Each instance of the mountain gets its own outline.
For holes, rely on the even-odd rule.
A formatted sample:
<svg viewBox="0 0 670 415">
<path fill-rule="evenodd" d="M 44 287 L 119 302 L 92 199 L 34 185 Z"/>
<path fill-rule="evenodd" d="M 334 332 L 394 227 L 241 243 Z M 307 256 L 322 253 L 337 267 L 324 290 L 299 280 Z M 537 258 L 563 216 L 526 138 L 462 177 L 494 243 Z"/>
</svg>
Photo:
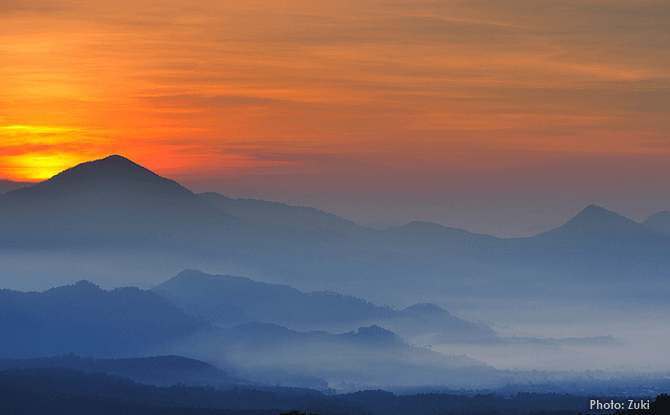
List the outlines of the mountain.
<svg viewBox="0 0 670 415">
<path fill-rule="evenodd" d="M 188 315 L 159 296 L 152 292 L 129 287 L 106 291 L 87 281 L 81 281 L 73 285 L 59 287 L 42 292 L 21 292 L 4 289 L 0 291 L 0 325 L 3 329 L 0 345 L 4 358 L 23 358 L 72 353 L 87 356 L 109 357 L 114 356 L 119 357 L 131 355 L 174 338 L 191 334 L 209 325 Z"/>
<path fill-rule="evenodd" d="M 257 282 L 247 278 L 222 275 L 209 275 L 197 270 L 184 270 L 171 279 L 155 287 L 154 291 L 163 296 L 193 315 L 202 317 L 215 324 L 225 327 L 250 322 L 274 323 L 300 329 L 317 329 L 335 325 L 339 327 L 350 327 L 364 320 L 387 317 L 393 315 L 393 310 L 377 306 L 354 297 L 349 297 L 327 292 L 320 292 L 307 294 L 286 285 Z"/>
<path fill-rule="evenodd" d="M 61 205 L 70 207 L 78 205 L 89 207 L 103 207 L 111 202 L 110 211 L 117 209 L 130 213 L 132 209 L 145 208 L 156 209 L 160 207 L 159 203 L 167 203 L 161 208 L 178 212 L 182 209 L 193 209 L 212 212 L 211 207 L 203 203 L 196 195 L 172 180 L 164 178 L 121 156 L 113 155 L 102 159 L 83 163 L 62 172 L 43 182 L 6 193 L 0 200 L 3 207 L 19 207 L 28 208 L 32 204 L 43 202 L 48 198 L 52 209 Z"/>
<path fill-rule="evenodd" d="M 593 204 L 588 206 L 578 214 L 563 225 L 553 230 L 540 234 L 543 237 L 567 237 L 582 238 L 617 239 L 640 238 L 648 237 L 657 235 L 657 233 L 649 228 L 621 215 Z"/>
<path fill-rule="evenodd" d="M 183 258 L 183 268 L 194 261 L 224 261 L 235 266 L 249 267 L 273 273 L 284 266 L 283 261 L 301 265 L 299 258 L 309 251 L 319 251 L 318 255 L 341 257 L 341 252 L 333 252 L 330 247 L 347 243 L 343 234 L 327 229 L 303 229 L 285 224 L 279 225 L 255 219 L 252 214 L 236 218 L 175 182 L 160 176 L 121 156 L 115 155 L 84 163 L 64 171 L 46 181 L 0 195 L 0 249 L 55 250 L 88 254 L 92 250 L 105 251 L 109 255 L 114 248 L 114 254 L 166 257 L 169 262 Z M 307 211 L 339 222 L 336 216 L 304 208 L 300 212 Z M 303 270 L 288 270 L 295 275 Z M 82 260 L 89 260 L 87 254 Z"/>
<path fill-rule="evenodd" d="M 26 245 L 34 245 L 46 240 L 58 241 L 78 239 L 84 244 L 108 240 L 129 243 L 136 241 L 156 241 L 161 237 L 170 237 L 191 235 L 195 232 L 204 232 L 231 222 L 230 217 L 176 182 L 162 177 L 121 156 L 113 155 L 100 160 L 86 162 L 66 170 L 43 182 L 11 191 L 0 195 L 0 219 L 5 242 L 13 238 L 19 241 L 26 239 Z"/>
<path fill-rule="evenodd" d="M 557 293 L 574 291 L 575 284 L 582 287 L 580 292 L 591 292 L 594 284 L 602 286 L 604 281 L 609 281 L 608 285 L 600 288 L 600 294 L 604 296 L 611 289 L 616 296 L 631 295 L 656 296 L 656 293 L 645 288 L 645 284 L 633 283 L 641 280 L 656 284 L 660 290 L 666 285 L 662 270 L 670 266 L 670 237 L 616 213 L 595 205 L 589 205 L 563 225 L 553 230 L 531 237 L 508 240 L 506 251 L 498 256 L 508 261 L 508 267 L 531 268 L 558 276 L 544 290 L 550 289 Z M 620 285 L 615 291 L 617 284 L 627 286 L 626 290 L 622 290 Z"/>
<path fill-rule="evenodd" d="M 601 207 L 590 205 L 560 228 L 528 238 L 501 239 L 425 222 L 415 222 L 381 231 L 362 227 L 331 214 L 312 209 L 255 200 L 233 200 L 217 194 L 196 195 L 175 182 L 159 176 L 121 156 L 112 156 L 73 167 L 40 184 L 0 194 L 0 260 L 8 271 L 7 280 L 19 286 L 25 280 L 48 287 L 81 279 L 107 280 L 110 285 L 153 283 L 184 268 L 205 267 L 269 282 L 288 284 L 304 292 L 328 290 L 370 299 L 379 303 L 410 305 L 408 297 L 420 302 L 462 302 L 464 298 L 502 296 L 571 295 L 593 281 L 616 280 L 628 288 L 609 286 L 597 292 L 604 294 L 611 288 L 616 295 L 661 296 L 670 288 L 664 278 L 669 265 L 670 237 Z M 646 284 L 633 285 L 632 280 L 656 283 L 654 291 L 640 289 Z M 294 314 L 305 307 L 299 302 L 291 306 Z M 251 321 L 238 315 L 229 324 Z M 35 277 L 46 270 L 50 273 L 48 279 Z M 299 321 L 293 318 L 276 323 L 285 324 Z M 228 310 L 232 319 L 240 307 Z M 310 294 L 310 302 L 316 302 L 318 294 Z M 321 295 L 320 301 L 328 302 L 332 298 Z M 211 310 L 213 305 L 193 303 Z"/>
<path fill-rule="evenodd" d="M 491 342 L 497 339 L 496 333 L 487 326 L 469 322 L 450 315 L 447 311 L 433 304 L 420 304 L 398 311 L 391 308 L 378 306 L 361 299 L 332 292 L 317 292 L 305 293 L 286 285 L 263 283 L 240 277 L 221 275 L 209 275 L 197 270 L 190 269 L 181 272 L 171 279 L 153 288 L 156 293 L 163 296 L 192 315 L 205 319 L 215 325 L 225 327 L 252 322 L 271 323 L 299 330 L 325 330 L 331 332 L 349 331 L 362 325 L 378 325 L 395 331 L 404 336 L 438 339 L 442 342 Z"/>
<path fill-rule="evenodd" d="M 670 211 L 662 211 L 649 216 L 646 220 L 641 223 L 644 225 L 658 232 L 670 235 Z"/>
</svg>

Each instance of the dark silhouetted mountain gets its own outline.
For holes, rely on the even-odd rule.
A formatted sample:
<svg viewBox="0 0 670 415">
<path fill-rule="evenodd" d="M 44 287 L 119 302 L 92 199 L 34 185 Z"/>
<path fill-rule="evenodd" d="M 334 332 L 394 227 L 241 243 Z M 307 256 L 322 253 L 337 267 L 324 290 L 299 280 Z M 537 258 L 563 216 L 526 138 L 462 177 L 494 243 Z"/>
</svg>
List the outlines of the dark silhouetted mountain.
<svg viewBox="0 0 670 415">
<path fill-rule="evenodd" d="M 670 211 L 662 211 L 649 216 L 646 220 L 642 222 L 642 224 L 655 231 L 670 235 Z"/>
<path fill-rule="evenodd" d="M 99 160 L 84 163 L 64 171 L 41 183 L 8 192 L 0 196 L 0 215 L 5 236 L 9 231 L 24 238 L 32 236 L 55 240 L 79 238 L 90 243 L 96 240 L 116 240 L 129 243 L 135 240 L 156 241 L 162 237 L 182 236 L 209 230 L 213 226 L 227 224 L 230 220 L 228 216 L 174 181 L 161 177 L 123 157 L 115 155 Z"/>
<path fill-rule="evenodd" d="M 2 357 L 9 358 L 35 357 L 69 353 L 98 356 L 128 356 L 176 337 L 188 335 L 208 325 L 188 315 L 153 292 L 130 287 L 106 291 L 87 281 L 81 281 L 76 284 L 51 289 L 44 292 L 22 292 L 0 289 L 0 325 L 3 329 L 3 335 L 0 339 Z"/>
<path fill-rule="evenodd" d="M 435 335 L 445 342 L 469 342 L 494 341 L 497 335 L 489 327 L 465 321 L 450 315 L 447 311 L 433 304 L 417 305 L 400 311 L 378 306 L 355 297 L 329 292 L 304 293 L 288 286 L 258 282 L 245 278 L 229 276 L 209 275 L 197 270 L 185 270 L 173 278 L 155 287 L 154 290 L 194 316 L 201 317 L 215 325 L 226 326 L 252 322 L 272 323 L 300 330 L 325 330 L 333 332 L 350 330 L 363 324 L 378 325 L 395 331 L 404 336 Z"/>
<path fill-rule="evenodd" d="M 446 413 L 479 415 L 502 414 L 530 415 L 535 414 L 562 415 L 586 412 L 583 408 L 588 405 L 588 396 L 563 393 L 537 393 L 519 392 L 513 387 L 507 387 L 499 393 L 449 390 L 437 393 L 434 388 L 418 388 L 420 393 L 393 393 L 381 390 L 365 390 L 329 396 L 312 391 L 285 397 L 270 391 L 240 389 L 222 392 L 210 388 L 188 387 L 181 385 L 165 388 L 139 384 L 129 380 L 99 373 L 85 373 L 75 370 L 60 368 L 39 369 L 11 370 L 0 372 L 0 413 L 28 415 L 78 415 L 101 414 L 148 415 L 313 415 L 321 414 L 340 415 L 350 414 L 389 415 L 429 415 Z M 639 401 L 643 395 L 652 402 L 648 411 L 624 410 L 623 414 L 646 413 L 651 415 L 668 414 L 668 395 L 664 393 L 652 399 L 646 391 L 632 400 Z M 625 402 L 636 395 L 607 393 L 598 394 L 601 401 Z M 530 384 L 527 389 L 536 390 L 544 385 Z"/>
<path fill-rule="evenodd" d="M 77 205 L 103 207 L 105 203 L 112 203 L 113 207 L 129 213 L 135 208 L 141 207 L 156 209 L 163 203 L 167 204 L 162 208 L 181 212 L 177 209 L 189 208 L 209 212 L 213 211 L 194 194 L 174 181 L 161 177 L 121 156 L 114 155 L 99 160 L 83 163 L 62 172 L 43 182 L 7 193 L 1 199 L 4 206 L 26 206 L 37 203 L 42 203 L 48 198 L 53 208 L 61 204 L 69 206 Z"/>
<path fill-rule="evenodd" d="M 322 256 L 340 258 L 342 253 L 329 248 L 345 243 L 344 234 L 327 229 L 300 229 L 284 223 L 280 226 L 254 219 L 235 218 L 171 180 L 161 177 L 121 156 L 110 156 L 103 159 L 80 164 L 40 183 L 0 195 L 0 246 L 5 248 L 31 250 L 46 248 L 62 251 L 103 248 L 136 253 L 142 251 L 171 256 L 187 257 L 185 266 L 192 258 L 220 261 L 224 255 L 227 260 L 274 272 L 284 264 L 280 262 L 301 256 L 310 251 L 319 251 L 313 257 L 320 261 Z M 304 208 L 329 219 L 338 218 Z M 302 270 L 288 270 L 294 274 Z"/>
</svg>

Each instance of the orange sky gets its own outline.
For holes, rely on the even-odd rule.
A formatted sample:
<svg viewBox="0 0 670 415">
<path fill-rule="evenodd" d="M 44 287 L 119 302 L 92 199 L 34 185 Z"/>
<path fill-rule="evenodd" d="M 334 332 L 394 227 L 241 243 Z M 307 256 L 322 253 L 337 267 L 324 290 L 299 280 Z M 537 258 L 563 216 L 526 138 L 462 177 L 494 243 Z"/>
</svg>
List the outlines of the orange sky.
<svg viewBox="0 0 670 415">
<path fill-rule="evenodd" d="M 126 1 L 25 0 L 0 4 L 0 179 L 39 181 L 79 162 L 119 153 L 153 170 L 203 191 L 208 187 L 235 196 L 271 196 L 291 203 L 291 195 L 303 195 L 301 201 L 329 205 L 317 195 L 378 194 L 384 204 L 408 196 L 438 207 L 453 195 L 478 195 L 478 204 L 497 193 L 589 194 L 606 187 L 606 199 L 625 210 L 650 213 L 670 200 L 658 194 L 669 185 L 670 107 L 670 12 L 667 1 L 408 1 L 202 1 L 198 0 Z M 650 204 L 641 209 L 613 196 L 638 198 L 641 191 Z"/>
</svg>

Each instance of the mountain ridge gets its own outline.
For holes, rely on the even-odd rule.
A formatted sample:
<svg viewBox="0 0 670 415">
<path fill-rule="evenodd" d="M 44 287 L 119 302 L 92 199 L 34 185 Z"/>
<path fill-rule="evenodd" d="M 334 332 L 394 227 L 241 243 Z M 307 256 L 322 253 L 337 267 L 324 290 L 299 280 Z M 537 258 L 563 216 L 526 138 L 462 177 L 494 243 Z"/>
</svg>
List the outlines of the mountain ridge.
<svg viewBox="0 0 670 415">
<path fill-rule="evenodd" d="M 567 236 L 567 235 L 587 237 L 632 237 L 658 235 L 657 232 L 624 216 L 591 203 L 564 224 L 552 230 L 536 235 L 545 237 L 555 235 Z"/>
<path fill-rule="evenodd" d="M 491 342 L 497 340 L 496 334 L 490 327 L 466 321 L 451 315 L 445 310 L 434 304 L 419 304 L 400 310 L 375 305 L 360 298 L 331 292 L 303 292 L 287 285 L 262 283 L 247 278 L 224 275 L 211 275 L 192 269 L 183 271 L 171 279 L 154 287 L 153 290 L 194 316 L 203 318 L 214 325 L 229 326 L 251 323 L 276 324 L 290 329 L 311 330 L 325 330 L 331 332 L 348 331 L 361 326 L 379 326 L 397 332 L 401 335 L 410 334 L 414 336 L 425 334 L 437 335 L 446 342 Z"/>
</svg>

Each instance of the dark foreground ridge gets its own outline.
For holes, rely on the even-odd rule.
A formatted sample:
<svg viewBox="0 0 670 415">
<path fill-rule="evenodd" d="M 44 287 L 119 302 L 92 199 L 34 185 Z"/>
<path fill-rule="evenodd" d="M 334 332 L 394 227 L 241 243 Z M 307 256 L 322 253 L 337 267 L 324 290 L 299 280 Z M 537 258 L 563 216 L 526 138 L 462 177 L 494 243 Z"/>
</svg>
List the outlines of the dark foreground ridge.
<svg viewBox="0 0 670 415">
<path fill-rule="evenodd" d="M 166 387 L 139 384 L 127 379 L 100 373 L 86 374 L 80 371 L 61 368 L 36 368 L 0 371 L 0 414 L 42 415 L 134 414 L 207 415 L 278 415 L 282 414 L 345 415 L 431 415 L 435 414 L 566 415 L 608 412 L 589 410 L 590 397 L 551 393 L 547 394 L 521 393 L 505 397 L 492 394 L 477 394 L 470 396 L 454 393 L 430 393 L 399 396 L 380 390 L 329 396 L 308 393 L 290 396 L 280 396 L 272 392 L 244 389 L 219 390 L 209 387 L 188 387 L 181 385 Z M 618 412 L 627 415 L 642 413 L 647 415 L 668 414 L 668 394 L 662 394 L 653 399 L 649 397 L 612 398 L 617 402 L 649 400 L 650 406 L 648 410 Z"/>
</svg>

